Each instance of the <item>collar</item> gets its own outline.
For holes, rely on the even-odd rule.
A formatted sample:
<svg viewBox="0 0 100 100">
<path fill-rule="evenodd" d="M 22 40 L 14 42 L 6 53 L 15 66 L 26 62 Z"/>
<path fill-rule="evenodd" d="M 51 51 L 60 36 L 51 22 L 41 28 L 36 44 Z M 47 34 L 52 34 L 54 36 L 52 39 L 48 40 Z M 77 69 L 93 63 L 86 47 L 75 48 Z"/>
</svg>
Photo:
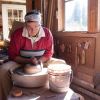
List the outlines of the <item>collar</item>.
<svg viewBox="0 0 100 100">
<path fill-rule="evenodd" d="M 38 34 L 37 37 L 31 37 L 28 35 L 28 30 L 26 29 L 26 27 L 23 28 L 22 36 L 27 38 L 33 41 L 34 40 L 34 42 L 38 41 L 41 37 L 45 37 L 45 33 L 42 26 L 40 26 L 40 29 Z M 35 40 L 34 39 L 35 39 Z"/>
</svg>

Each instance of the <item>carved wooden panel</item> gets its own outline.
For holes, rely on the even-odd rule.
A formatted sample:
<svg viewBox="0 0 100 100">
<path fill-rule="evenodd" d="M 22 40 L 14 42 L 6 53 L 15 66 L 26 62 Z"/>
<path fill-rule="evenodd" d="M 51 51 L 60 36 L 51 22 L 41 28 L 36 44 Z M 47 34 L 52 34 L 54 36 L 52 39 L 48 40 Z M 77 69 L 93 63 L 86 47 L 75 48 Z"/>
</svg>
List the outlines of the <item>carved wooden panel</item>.
<svg viewBox="0 0 100 100">
<path fill-rule="evenodd" d="M 66 38 L 62 37 L 64 38 L 57 38 L 56 41 L 56 47 L 55 45 L 56 51 L 55 50 L 57 57 L 61 58 L 62 59 L 66 60 L 67 64 L 74 65 L 75 65 L 75 43 L 72 37 L 64 37 Z"/>
<path fill-rule="evenodd" d="M 55 46 L 56 50 L 55 51 L 58 59 L 59 58 L 63 59 L 67 62 L 66 63 L 71 65 L 72 67 L 73 73 L 74 71 L 74 76 L 75 76 L 80 79 L 81 79 L 90 83 L 93 83 L 93 77 L 92 79 L 94 71 L 95 64 L 94 66 L 95 60 L 95 38 L 81 37 L 72 37 L 68 36 L 66 37 L 57 37 L 56 40 Z"/>
<path fill-rule="evenodd" d="M 95 59 L 94 61 L 95 57 L 94 59 L 95 51 L 95 38 L 79 38 L 76 43 L 78 44 L 76 44 L 77 48 L 77 66 L 80 67 L 93 68 L 94 67 L 94 63 Z"/>
</svg>

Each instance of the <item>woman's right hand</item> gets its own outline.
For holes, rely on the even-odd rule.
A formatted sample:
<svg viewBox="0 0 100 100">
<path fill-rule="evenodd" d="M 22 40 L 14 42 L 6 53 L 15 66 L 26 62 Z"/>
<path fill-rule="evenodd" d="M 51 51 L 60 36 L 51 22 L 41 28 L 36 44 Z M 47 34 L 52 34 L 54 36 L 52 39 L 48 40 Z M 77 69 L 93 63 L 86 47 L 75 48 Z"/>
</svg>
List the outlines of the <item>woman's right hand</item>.
<svg viewBox="0 0 100 100">
<path fill-rule="evenodd" d="M 33 57 L 32 59 L 31 57 L 31 63 L 35 65 L 37 65 L 39 62 L 37 58 Z"/>
</svg>

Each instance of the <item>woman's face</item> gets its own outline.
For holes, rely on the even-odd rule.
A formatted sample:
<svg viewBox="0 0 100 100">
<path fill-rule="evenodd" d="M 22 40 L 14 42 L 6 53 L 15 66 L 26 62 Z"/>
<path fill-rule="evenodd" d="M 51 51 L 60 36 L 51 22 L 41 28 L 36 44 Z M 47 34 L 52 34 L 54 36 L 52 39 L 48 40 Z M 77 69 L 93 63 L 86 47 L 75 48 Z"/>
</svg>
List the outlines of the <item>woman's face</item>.
<svg viewBox="0 0 100 100">
<path fill-rule="evenodd" d="M 36 36 L 38 33 L 40 28 L 40 24 L 39 23 L 34 21 L 35 22 L 28 22 L 26 23 L 26 27 L 28 31 L 29 36 Z"/>
</svg>

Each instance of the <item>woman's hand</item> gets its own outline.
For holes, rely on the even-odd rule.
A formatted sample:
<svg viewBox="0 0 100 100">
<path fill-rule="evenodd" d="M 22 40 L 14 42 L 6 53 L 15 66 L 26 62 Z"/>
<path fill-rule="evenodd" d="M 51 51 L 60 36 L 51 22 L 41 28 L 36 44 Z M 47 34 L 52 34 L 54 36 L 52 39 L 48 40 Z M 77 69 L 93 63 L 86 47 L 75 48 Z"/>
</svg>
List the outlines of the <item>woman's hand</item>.
<svg viewBox="0 0 100 100">
<path fill-rule="evenodd" d="M 31 63 L 35 65 L 39 64 L 39 62 L 37 58 L 33 57 L 32 59 L 31 57 Z"/>
</svg>

